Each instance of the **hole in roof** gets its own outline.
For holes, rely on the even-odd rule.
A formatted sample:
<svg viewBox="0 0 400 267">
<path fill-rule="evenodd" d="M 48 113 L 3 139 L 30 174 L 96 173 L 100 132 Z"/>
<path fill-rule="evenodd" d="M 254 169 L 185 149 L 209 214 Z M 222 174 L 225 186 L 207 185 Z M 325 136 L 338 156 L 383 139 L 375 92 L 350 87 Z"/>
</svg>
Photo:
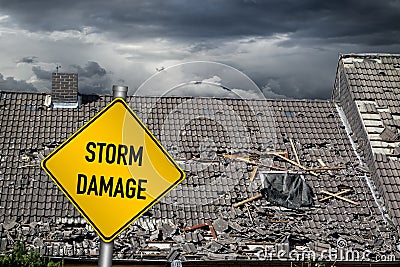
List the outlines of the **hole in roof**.
<svg viewBox="0 0 400 267">
<path fill-rule="evenodd" d="M 386 76 L 386 72 L 382 71 L 380 71 L 379 74 L 381 76 Z"/>
<path fill-rule="evenodd" d="M 288 117 L 295 117 L 296 115 L 296 113 L 292 111 L 285 111 L 285 116 Z"/>
<path fill-rule="evenodd" d="M 36 110 L 36 106 L 34 105 L 25 105 L 25 110 L 28 110 L 26 111 L 30 110 L 31 111 Z"/>
<path fill-rule="evenodd" d="M 202 112 L 204 115 L 213 115 L 215 112 L 213 110 L 207 109 L 203 109 Z"/>
<path fill-rule="evenodd" d="M 330 118 L 334 118 L 334 114 L 333 113 L 329 113 L 327 117 Z"/>
</svg>

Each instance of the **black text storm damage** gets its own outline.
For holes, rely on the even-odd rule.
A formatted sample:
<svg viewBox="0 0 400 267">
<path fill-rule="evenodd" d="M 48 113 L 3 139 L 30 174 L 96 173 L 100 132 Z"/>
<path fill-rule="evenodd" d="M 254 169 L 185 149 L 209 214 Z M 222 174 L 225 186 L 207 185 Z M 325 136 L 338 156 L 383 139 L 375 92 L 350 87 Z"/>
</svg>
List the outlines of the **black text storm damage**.
<svg viewBox="0 0 400 267">
<path fill-rule="evenodd" d="M 97 174 L 88 175 L 83 173 L 78 173 L 77 178 L 77 194 L 82 195 L 84 194 L 88 195 L 103 196 L 123 198 L 135 198 L 141 200 L 147 199 L 143 192 L 146 191 L 145 185 L 148 181 L 145 179 L 136 179 L 132 176 L 125 180 L 121 177 L 106 177 L 105 175 Z M 143 147 L 136 148 L 132 145 L 128 145 L 120 144 L 116 145 L 111 143 L 97 142 L 88 142 L 86 146 L 87 155 L 85 157 L 85 161 L 90 162 L 123 165 L 130 165 L 137 164 L 137 166 L 142 166 L 143 151 Z"/>
</svg>

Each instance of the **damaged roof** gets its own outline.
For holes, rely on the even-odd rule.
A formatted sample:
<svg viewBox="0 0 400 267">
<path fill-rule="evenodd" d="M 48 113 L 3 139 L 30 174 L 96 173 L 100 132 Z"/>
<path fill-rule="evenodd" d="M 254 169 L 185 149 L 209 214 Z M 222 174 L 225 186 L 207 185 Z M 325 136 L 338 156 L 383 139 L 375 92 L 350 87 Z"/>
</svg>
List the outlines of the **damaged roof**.
<svg viewBox="0 0 400 267">
<path fill-rule="evenodd" d="M 332 101 L 290 100 L 255 100 L 176 97 L 132 97 L 127 98 L 128 103 L 185 171 L 188 177 L 149 211 L 115 239 L 114 259 L 171 261 L 175 259 L 186 260 L 269 260 L 282 259 L 281 249 L 286 252 L 284 258 L 288 259 L 290 251 L 313 251 L 318 253 L 328 249 L 342 249 L 347 247 L 359 251 L 368 250 L 376 254 L 389 254 L 399 256 L 396 247 L 398 243 L 397 233 L 388 221 L 385 209 L 377 200 L 370 182 L 371 175 L 354 148 L 340 114 Z M 16 240 L 23 240 L 31 247 L 38 248 L 42 254 L 78 259 L 97 259 L 99 251 L 99 237 L 40 167 L 40 161 L 112 100 L 111 96 L 82 95 L 80 108 L 54 108 L 46 106 L 46 94 L 33 93 L 0 92 L 0 234 L 0 251 L 10 248 Z M 273 204 L 260 194 L 265 185 L 262 181 L 269 173 L 287 171 L 300 174 L 314 194 L 314 205 L 293 209 Z"/>
<path fill-rule="evenodd" d="M 400 192 L 400 94 L 400 55 L 388 54 L 351 54 L 341 56 L 339 60 L 334 93 L 334 97 L 345 113 L 353 133 L 352 137 L 359 147 L 359 151 L 364 157 L 366 163 L 370 169 L 373 181 L 382 199 L 391 219 L 398 230 L 400 225 L 400 200 L 398 196 Z"/>
</svg>

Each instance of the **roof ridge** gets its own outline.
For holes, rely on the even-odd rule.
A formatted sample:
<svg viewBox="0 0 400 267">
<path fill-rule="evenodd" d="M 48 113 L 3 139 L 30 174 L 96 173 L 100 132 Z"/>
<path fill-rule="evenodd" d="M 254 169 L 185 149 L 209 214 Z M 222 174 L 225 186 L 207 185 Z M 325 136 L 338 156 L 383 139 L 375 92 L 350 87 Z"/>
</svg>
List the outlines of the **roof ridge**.
<svg viewBox="0 0 400 267">
<path fill-rule="evenodd" d="M 37 94 L 41 95 L 50 94 L 45 92 L 29 91 L 14 91 L 0 90 L 0 94 L 4 93 L 11 94 Z"/>
<path fill-rule="evenodd" d="M 382 53 L 345 53 L 343 54 L 339 53 L 339 59 L 351 57 L 366 58 L 386 57 L 396 57 L 400 58 L 400 54 Z"/>
<path fill-rule="evenodd" d="M 273 98 L 255 99 L 233 98 L 215 97 L 211 97 L 189 96 L 148 96 L 132 95 L 128 95 L 129 98 L 135 97 L 142 98 L 178 98 L 183 99 L 181 98 L 200 99 L 205 99 L 228 100 L 232 100 L 255 101 L 281 101 L 290 102 L 288 101 L 295 102 L 332 102 L 332 99 L 308 99 L 302 98 L 304 99 L 284 98 Z M 0 94 L 12 94 L 14 95 L 19 94 L 46 95 L 51 95 L 51 93 L 45 92 L 40 92 L 16 91 L 12 91 L 0 90 Z M 109 97 L 113 96 L 110 94 L 89 94 L 79 93 L 79 95 L 84 96 L 90 96 Z"/>
</svg>

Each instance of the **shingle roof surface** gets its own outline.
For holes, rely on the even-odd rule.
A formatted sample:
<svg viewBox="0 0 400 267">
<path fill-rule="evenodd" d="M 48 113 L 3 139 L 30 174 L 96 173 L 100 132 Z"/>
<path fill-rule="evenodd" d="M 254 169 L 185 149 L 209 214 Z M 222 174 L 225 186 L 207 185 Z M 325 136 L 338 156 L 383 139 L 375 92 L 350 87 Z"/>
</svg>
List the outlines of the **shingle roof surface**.
<svg viewBox="0 0 400 267">
<path fill-rule="evenodd" d="M 247 100 L 173 97 L 164 98 L 146 97 L 128 97 L 127 102 L 188 174 L 186 180 L 118 237 L 115 241 L 115 257 L 129 259 L 228 259 L 245 258 L 258 259 L 265 246 L 270 245 L 276 250 L 279 244 L 293 249 L 297 245 L 304 245 L 315 251 L 336 246 L 339 239 L 345 239 L 353 249 L 395 253 L 395 241 L 392 230 L 385 222 L 367 183 L 370 174 L 361 165 L 351 145 L 334 104 L 329 101 L 287 100 Z M 82 95 L 82 105 L 75 109 L 57 109 L 44 106 L 46 94 L 1 92 L 0 97 L 0 241 L 0 251 L 10 246 L 13 239 L 23 239 L 32 246 L 39 247 L 42 253 L 53 256 L 61 255 L 77 258 L 97 257 L 99 239 L 61 192 L 39 166 L 39 161 L 92 117 L 113 99 L 109 96 L 92 96 Z M 233 204 L 259 193 L 261 188 L 259 172 L 271 170 L 260 165 L 255 179 L 252 183 L 249 178 L 253 170 L 252 164 L 222 157 L 226 154 L 250 156 L 264 163 L 299 171 L 297 167 L 281 159 L 267 155 L 267 151 L 287 151 L 290 159 L 295 159 L 289 140 L 294 142 L 301 164 L 308 168 L 319 167 L 318 158 L 329 166 L 344 165 L 345 169 L 319 172 L 318 177 L 305 173 L 305 179 L 319 199 L 326 196 L 319 191 L 340 192 L 344 187 L 352 190 L 346 197 L 361 204 L 357 205 L 335 198 L 320 203 L 316 198 L 314 207 L 296 211 L 270 205 L 265 199 L 259 199 L 234 209 Z M 191 231 L 183 231 L 183 228 L 209 222 L 213 225 L 217 236 L 213 237 L 207 226 Z"/>
</svg>

